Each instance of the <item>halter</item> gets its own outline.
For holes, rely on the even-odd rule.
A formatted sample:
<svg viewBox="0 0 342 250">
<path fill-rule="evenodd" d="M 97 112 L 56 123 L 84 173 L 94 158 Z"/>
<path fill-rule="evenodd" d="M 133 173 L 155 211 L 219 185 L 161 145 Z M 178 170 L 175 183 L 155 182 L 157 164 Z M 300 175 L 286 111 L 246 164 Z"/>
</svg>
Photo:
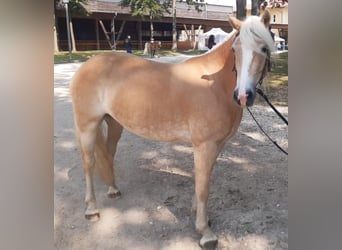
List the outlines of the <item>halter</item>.
<svg viewBox="0 0 342 250">
<path fill-rule="evenodd" d="M 270 53 L 270 51 L 271 50 L 267 49 L 266 54 L 266 58 L 262 72 L 262 74 L 256 86 L 260 85 L 260 87 L 267 73 L 271 71 Z M 237 79 L 237 71 L 235 61 L 235 52 L 234 48 L 232 48 L 234 55 L 234 63 L 232 71 L 235 72 Z M 231 44 L 233 45 L 235 41 L 239 35 L 239 33 L 240 35 L 239 30 L 234 37 L 232 42 Z"/>
<path fill-rule="evenodd" d="M 259 95 L 262 96 L 269 105 L 282 120 L 288 125 L 288 121 L 281 114 L 271 103 L 263 92 L 258 86 L 262 86 L 261 85 L 267 73 L 271 71 L 270 52 L 269 48 L 268 50 L 267 48 L 266 54 L 266 58 L 265 62 L 260 79 L 256 85 L 256 90 Z M 256 119 L 248 107 L 247 108 L 247 109 L 253 119 L 256 123 L 259 128 L 272 143 L 280 150 L 285 154 L 288 155 L 288 152 L 286 151 L 281 147 L 279 145 L 276 141 L 272 140 L 271 138 L 265 131 Z M 234 55 L 234 63 L 232 71 L 234 71 L 237 78 L 237 72 L 235 62 L 235 50 L 232 48 Z M 238 31 L 232 42 L 232 44 L 234 43 L 236 39 L 239 35 Z"/>
</svg>

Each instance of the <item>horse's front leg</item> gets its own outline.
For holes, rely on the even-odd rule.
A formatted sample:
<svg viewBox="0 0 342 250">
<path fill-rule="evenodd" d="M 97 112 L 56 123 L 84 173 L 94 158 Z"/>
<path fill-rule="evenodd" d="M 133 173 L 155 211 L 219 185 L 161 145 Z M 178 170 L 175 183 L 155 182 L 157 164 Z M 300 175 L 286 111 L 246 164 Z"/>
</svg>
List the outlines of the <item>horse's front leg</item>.
<svg viewBox="0 0 342 250">
<path fill-rule="evenodd" d="M 196 212 L 196 223 L 195 221 L 196 231 L 202 235 L 200 242 L 200 246 L 207 248 L 214 248 L 217 244 L 217 238 L 215 234 L 210 230 L 208 223 L 207 208 L 207 204 L 209 192 L 209 185 L 211 173 L 216 160 L 218 154 L 221 148 L 221 145 L 215 142 L 206 142 L 194 147 L 195 176 L 195 195 L 193 201 L 193 208 Z"/>
</svg>

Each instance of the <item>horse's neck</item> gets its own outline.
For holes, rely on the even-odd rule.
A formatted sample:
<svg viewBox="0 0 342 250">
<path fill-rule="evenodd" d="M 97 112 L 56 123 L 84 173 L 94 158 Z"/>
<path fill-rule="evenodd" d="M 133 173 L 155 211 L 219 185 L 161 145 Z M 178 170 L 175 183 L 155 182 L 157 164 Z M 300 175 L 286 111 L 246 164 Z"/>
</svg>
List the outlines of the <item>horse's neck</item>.
<svg viewBox="0 0 342 250">
<path fill-rule="evenodd" d="M 232 49 L 232 44 L 236 35 L 234 33 L 228 40 L 221 44 L 217 47 L 213 49 L 209 52 L 203 55 L 204 57 L 205 67 L 211 72 L 213 77 L 219 80 L 215 82 L 223 87 L 227 93 L 231 91 L 235 86 L 236 82 L 236 76 L 234 72 L 233 73 L 235 62 L 235 58 L 234 53 Z"/>
<path fill-rule="evenodd" d="M 232 45 L 235 35 L 234 33 L 228 40 L 218 45 L 214 46 L 214 48 L 205 54 L 202 55 L 204 60 L 202 60 L 206 65 L 204 66 L 211 69 L 216 68 L 216 70 L 222 69 L 224 67 L 231 65 L 232 69 L 234 65 L 234 54 L 232 50 Z"/>
</svg>

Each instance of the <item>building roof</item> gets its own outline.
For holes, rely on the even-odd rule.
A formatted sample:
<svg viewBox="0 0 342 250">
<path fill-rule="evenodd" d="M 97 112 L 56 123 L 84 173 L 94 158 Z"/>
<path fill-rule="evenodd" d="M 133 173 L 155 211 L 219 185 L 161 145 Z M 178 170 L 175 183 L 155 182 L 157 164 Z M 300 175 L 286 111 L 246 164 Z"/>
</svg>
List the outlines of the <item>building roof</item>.
<svg viewBox="0 0 342 250">
<path fill-rule="evenodd" d="M 228 6 L 207 4 L 202 7 L 202 11 L 199 12 L 193 8 L 189 8 L 187 4 L 180 2 L 176 2 L 177 13 L 177 17 L 184 18 L 216 20 L 223 21 L 227 21 L 227 15 L 233 13 L 233 6 Z M 121 7 L 119 4 L 120 0 L 104 0 L 98 1 L 94 0 L 90 0 L 86 3 L 81 3 L 87 12 L 94 13 L 111 13 L 130 14 L 130 7 Z M 165 13 L 163 17 L 172 17 L 172 14 Z"/>
</svg>

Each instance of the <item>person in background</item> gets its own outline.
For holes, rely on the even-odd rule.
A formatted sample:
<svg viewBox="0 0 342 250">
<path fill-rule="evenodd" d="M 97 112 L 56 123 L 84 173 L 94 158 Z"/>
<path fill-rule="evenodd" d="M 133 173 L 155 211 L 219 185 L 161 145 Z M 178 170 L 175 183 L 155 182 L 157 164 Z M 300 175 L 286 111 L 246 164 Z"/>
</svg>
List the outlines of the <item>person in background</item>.
<svg viewBox="0 0 342 250">
<path fill-rule="evenodd" d="M 274 42 L 275 38 L 275 33 L 271 31 L 272 28 L 270 24 L 269 29 L 269 31 L 271 36 Z"/>
<path fill-rule="evenodd" d="M 210 35 L 208 41 L 208 48 L 211 49 L 212 49 L 213 46 L 216 45 L 215 40 L 215 36 L 214 35 Z"/>
<path fill-rule="evenodd" d="M 128 35 L 124 42 L 125 48 L 127 53 L 132 53 L 132 50 L 131 37 L 132 36 Z"/>
</svg>

